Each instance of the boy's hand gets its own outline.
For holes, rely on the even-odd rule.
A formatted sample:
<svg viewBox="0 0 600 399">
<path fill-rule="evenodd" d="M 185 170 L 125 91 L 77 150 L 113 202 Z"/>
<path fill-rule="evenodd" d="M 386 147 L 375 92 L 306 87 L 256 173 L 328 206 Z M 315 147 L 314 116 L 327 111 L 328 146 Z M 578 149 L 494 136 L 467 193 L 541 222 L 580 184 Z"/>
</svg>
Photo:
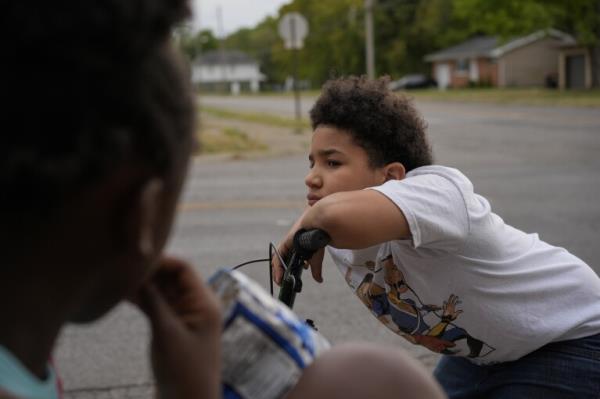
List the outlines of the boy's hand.
<svg viewBox="0 0 600 399">
<path fill-rule="evenodd" d="M 308 262 L 308 267 L 310 267 L 313 278 L 316 282 L 323 283 L 322 272 L 322 266 L 325 252 L 325 248 L 322 248 L 315 252 L 315 253 Z"/>
<path fill-rule="evenodd" d="M 209 288 L 198 278 L 189 264 L 175 258 L 164 258 L 159 261 L 159 268 L 153 278 L 145 284 L 140 293 L 140 307 L 149 318 L 152 332 L 152 365 L 157 383 L 158 394 L 162 398 L 217 398 L 221 396 L 220 372 L 221 338 L 222 323 L 220 306 L 218 300 Z"/>
<path fill-rule="evenodd" d="M 322 275 L 322 265 L 324 257 L 324 248 L 317 250 L 305 266 L 305 268 L 310 267 L 312 276 L 313 276 L 314 280 L 320 283 L 323 282 Z M 282 242 L 278 245 L 277 250 L 283 259 L 286 260 L 293 248 L 293 238 L 298 228 L 293 228 L 288 233 Z M 284 272 L 284 268 L 277 254 L 273 254 L 273 258 L 272 260 L 274 281 L 277 285 L 281 285 Z"/>
<path fill-rule="evenodd" d="M 273 279 L 277 285 L 281 285 L 282 278 L 285 270 L 283 265 L 281 259 L 286 260 L 286 258 L 289 258 L 289 255 L 293 247 L 293 237 L 296 230 L 294 227 L 287 234 L 277 247 L 277 252 L 272 254 L 273 257 L 271 261 L 272 265 Z M 278 257 L 277 253 L 280 255 Z"/>
<path fill-rule="evenodd" d="M 295 234 L 300 228 L 303 218 L 310 209 L 311 208 L 307 208 L 303 213 L 296 221 L 292 226 L 284 238 L 277 247 L 277 251 L 283 260 L 285 261 L 288 259 L 291 252 L 293 248 L 293 238 Z M 282 279 L 285 271 L 284 266 L 281 261 L 279 256 L 275 253 L 272 260 L 273 276 L 274 281 L 277 285 L 281 285 Z"/>
</svg>

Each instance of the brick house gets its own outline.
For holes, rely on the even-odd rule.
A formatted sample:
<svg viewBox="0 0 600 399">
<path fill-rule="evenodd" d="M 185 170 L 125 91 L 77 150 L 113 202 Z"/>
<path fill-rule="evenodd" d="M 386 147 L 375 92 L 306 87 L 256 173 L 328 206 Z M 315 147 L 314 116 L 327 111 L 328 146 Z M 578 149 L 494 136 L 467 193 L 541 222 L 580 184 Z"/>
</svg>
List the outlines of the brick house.
<svg viewBox="0 0 600 399">
<path fill-rule="evenodd" d="M 459 44 L 425 56 L 425 61 L 432 63 L 433 76 L 440 88 L 457 88 L 464 87 L 470 84 L 500 87 L 520 87 L 543 86 L 549 83 L 556 83 L 559 75 L 559 55 L 563 47 L 575 45 L 575 40 L 569 35 L 554 29 L 538 31 L 526 36 L 503 42 L 497 37 L 481 36 L 473 38 Z"/>
</svg>

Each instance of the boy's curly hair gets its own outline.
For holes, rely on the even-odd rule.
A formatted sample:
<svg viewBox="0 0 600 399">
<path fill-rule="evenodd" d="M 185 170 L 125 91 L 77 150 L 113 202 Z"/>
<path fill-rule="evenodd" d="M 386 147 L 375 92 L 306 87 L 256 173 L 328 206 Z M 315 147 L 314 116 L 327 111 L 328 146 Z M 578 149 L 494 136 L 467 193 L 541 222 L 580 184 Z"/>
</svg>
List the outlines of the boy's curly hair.
<svg viewBox="0 0 600 399">
<path fill-rule="evenodd" d="M 83 187 L 91 185 L 123 162 L 137 160 L 153 173 L 164 173 L 170 169 L 175 144 L 191 132 L 194 122 L 194 104 L 183 68 L 168 45 L 173 26 L 190 14 L 187 0 L 104 0 L 88 1 L 6 0 L 0 4 L 0 48 L 3 54 L 0 67 L 0 125 L 0 215 L 3 222 L 8 217 L 17 218 L 37 211 L 40 215 L 60 205 L 63 198 Z"/>
<path fill-rule="evenodd" d="M 316 129 L 319 125 L 327 125 L 348 131 L 357 145 L 361 146 L 367 153 L 371 167 L 381 167 L 392 162 L 401 162 L 407 171 L 432 163 L 432 152 L 425 133 L 426 124 L 414 107 L 411 101 L 405 97 L 392 92 L 388 89 L 389 77 L 372 80 L 363 77 L 351 76 L 330 80 L 324 84 L 321 95 L 310 112 L 312 128 Z"/>
</svg>

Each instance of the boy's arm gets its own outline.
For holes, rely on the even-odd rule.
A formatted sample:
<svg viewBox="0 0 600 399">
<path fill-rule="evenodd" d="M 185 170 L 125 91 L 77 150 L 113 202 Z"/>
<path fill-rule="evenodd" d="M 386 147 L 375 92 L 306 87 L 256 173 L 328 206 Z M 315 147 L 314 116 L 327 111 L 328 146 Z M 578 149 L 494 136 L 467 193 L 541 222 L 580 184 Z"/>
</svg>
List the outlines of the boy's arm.
<svg viewBox="0 0 600 399">
<path fill-rule="evenodd" d="M 406 218 L 400 209 L 386 196 L 375 190 L 354 191 L 334 193 L 320 200 L 304 214 L 300 224 L 300 228 L 310 229 L 317 228 L 326 231 L 331 237 L 330 245 L 337 248 L 354 249 L 359 249 L 368 247 L 391 240 L 410 238 L 410 231 Z"/>
<path fill-rule="evenodd" d="M 320 200 L 311 207 L 306 209 L 302 215 L 290 230 L 278 247 L 279 251 L 284 257 L 292 247 L 293 234 L 300 228 L 311 229 L 317 228 L 326 231 L 331 238 L 330 245 L 337 248 L 354 249 L 361 249 L 391 240 L 410 238 L 410 230 L 406 219 L 403 213 L 393 202 L 380 192 L 373 190 L 361 190 L 335 193 Z M 313 276 L 316 281 L 322 281 L 321 274 L 323 251 L 319 251 L 309 262 Z M 276 258 L 273 262 L 274 268 L 275 281 L 280 284 L 283 273 L 283 269 Z"/>
</svg>

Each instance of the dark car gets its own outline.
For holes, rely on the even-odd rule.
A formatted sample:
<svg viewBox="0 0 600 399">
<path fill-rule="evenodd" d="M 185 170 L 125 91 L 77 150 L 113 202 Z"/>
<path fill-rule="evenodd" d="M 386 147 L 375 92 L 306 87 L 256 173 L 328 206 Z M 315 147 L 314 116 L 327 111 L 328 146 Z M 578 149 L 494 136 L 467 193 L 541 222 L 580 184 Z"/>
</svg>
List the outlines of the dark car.
<svg viewBox="0 0 600 399">
<path fill-rule="evenodd" d="M 389 83 L 389 88 L 394 91 L 401 90 L 407 90 L 411 89 L 424 88 L 437 87 L 437 83 L 434 79 L 430 78 L 425 75 L 421 74 L 409 74 L 411 75 L 406 75 L 399 79 Z"/>
</svg>

